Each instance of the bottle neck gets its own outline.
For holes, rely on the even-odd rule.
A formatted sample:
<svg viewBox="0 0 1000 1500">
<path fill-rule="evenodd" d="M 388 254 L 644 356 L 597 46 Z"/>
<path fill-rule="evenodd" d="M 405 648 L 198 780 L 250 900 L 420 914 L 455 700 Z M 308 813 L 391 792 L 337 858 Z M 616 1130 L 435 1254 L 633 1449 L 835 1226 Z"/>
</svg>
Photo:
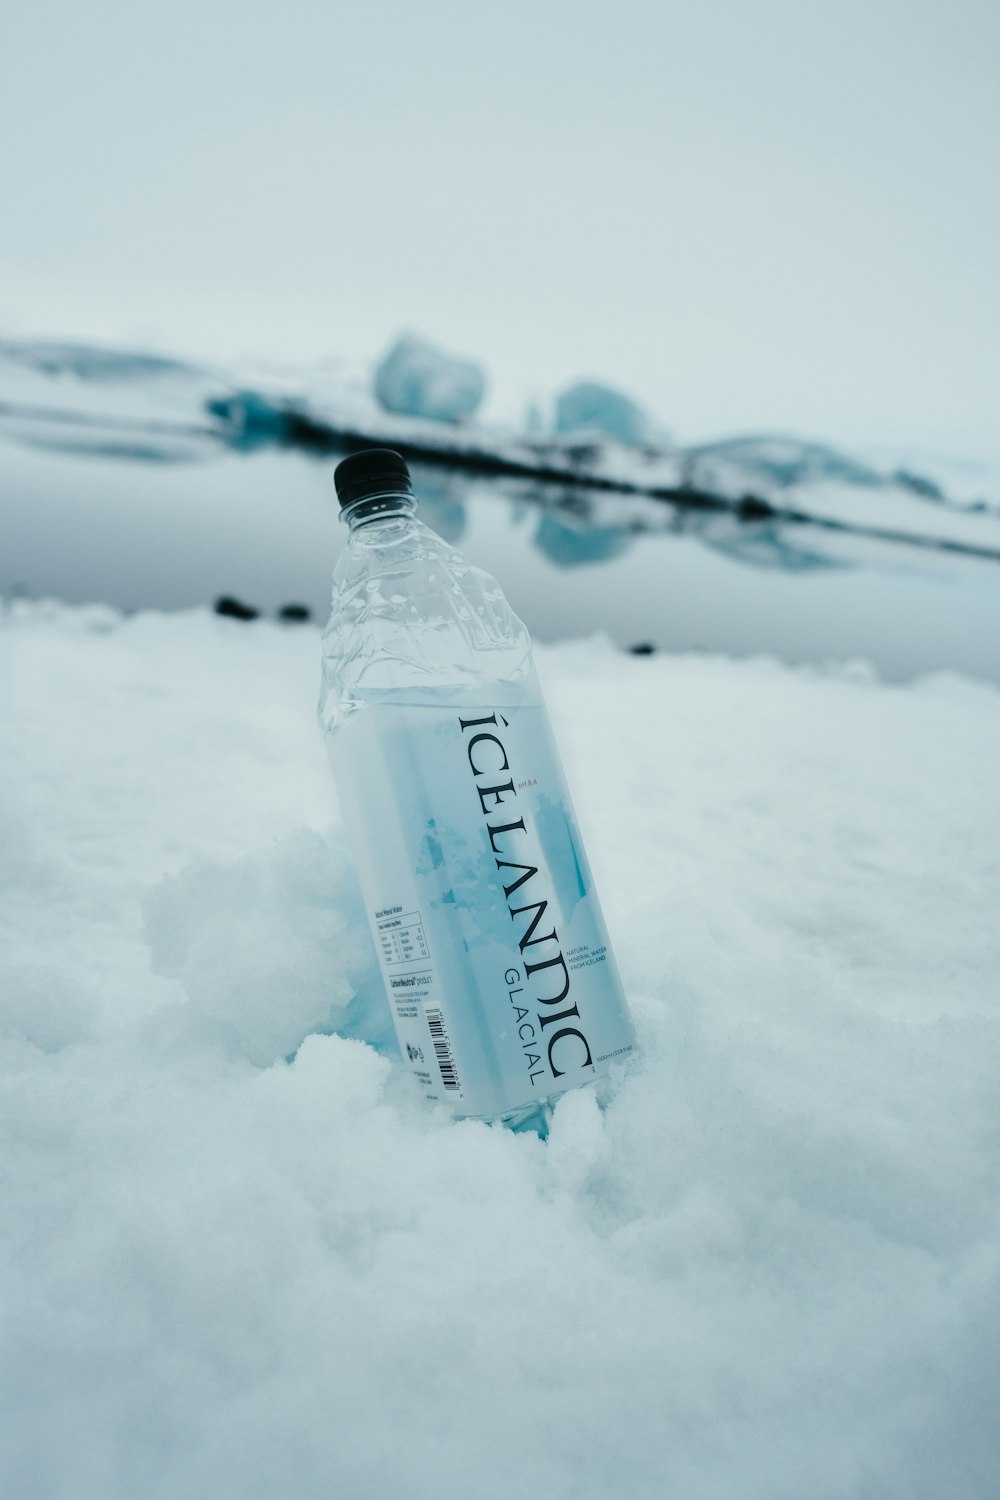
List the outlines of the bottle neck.
<svg viewBox="0 0 1000 1500">
<path fill-rule="evenodd" d="M 344 507 L 341 511 L 341 520 L 345 522 L 352 533 L 362 527 L 385 520 L 400 519 L 413 515 L 416 510 L 416 500 L 412 493 L 397 492 L 365 497 Z"/>
</svg>

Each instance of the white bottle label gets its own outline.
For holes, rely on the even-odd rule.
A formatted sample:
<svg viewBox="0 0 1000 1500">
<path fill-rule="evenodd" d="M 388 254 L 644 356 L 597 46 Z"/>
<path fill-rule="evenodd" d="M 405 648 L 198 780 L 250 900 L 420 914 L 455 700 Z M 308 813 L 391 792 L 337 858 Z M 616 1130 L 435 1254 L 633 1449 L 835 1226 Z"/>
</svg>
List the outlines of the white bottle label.
<svg viewBox="0 0 1000 1500">
<path fill-rule="evenodd" d="M 456 1114 L 495 1117 L 542 1101 L 569 1088 L 604 1077 L 635 1045 L 627 1009 L 542 701 L 531 679 L 523 690 L 497 689 L 498 706 L 444 704 L 439 695 L 414 693 L 412 703 L 369 703 L 333 737 L 330 750 L 403 1054 L 429 1098 L 449 1102 Z"/>
</svg>

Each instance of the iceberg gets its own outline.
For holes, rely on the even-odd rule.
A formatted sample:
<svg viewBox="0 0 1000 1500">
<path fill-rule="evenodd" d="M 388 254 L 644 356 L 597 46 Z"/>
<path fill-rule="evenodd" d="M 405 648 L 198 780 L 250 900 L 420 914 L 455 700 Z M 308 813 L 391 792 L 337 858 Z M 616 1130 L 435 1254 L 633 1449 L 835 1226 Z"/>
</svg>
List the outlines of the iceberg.
<svg viewBox="0 0 1000 1500">
<path fill-rule="evenodd" d="M 485 390 L 485 377 L 481 368 L 472 361 L 452 356 L 414 336 L 404 336 L 397 341 L 376 367 L 374 389 L 377 400 L 385 410 L 394 413 L 438 421 L 453 422 L 471 417 L 479 409 Z"/>
<path fill-rule="evenodd" d="M 629 446 L 643 446 L 649 443 L 651 436 L 650 422 L 644 411 L 627 395 L 595 381 L 583 381 L 568 387 L 557 397 L 555 417 L 556 431 L 561 434 L 598 433 Z"/>
<path fill-rule="evenodd" d="M 205 401 L 205 411 L 221 425 L 219 435 L 232 447 L 244 451 L 289 442 L 291 435 L 291 419 L 296 413 L 278 399 L 261 394 L 251 389 L 239 389 L 228 395 L 212 397 Z"/>
<path fill-rule="evenodd" d="M 872 467 L 823 443 L 799 440 L 785 436 L 765 434 L 725 439 L 688 449 L 686 457 L 691 481 L 707 488 L 724 481 L 725 473 L 738 471 L 757 480 L 763 480 L 778 488 L 831 481 L 862 488 L 877 488 L 885 483 L 884 476 Z M 915 476 L 908 476 L 909 487 L 913 489 Z"/>
<path fill-rule="evenodd" d="M 153 353 L 78 343 L 41 341 L 23 342 L 0 340 L 0 358 L 36 373 L 48 376 L 70 376 L 82 380 L 98 382 L 121 382 L 179 376 L 188 377 L 202 373 L 197 365 Z"/>
</svg>

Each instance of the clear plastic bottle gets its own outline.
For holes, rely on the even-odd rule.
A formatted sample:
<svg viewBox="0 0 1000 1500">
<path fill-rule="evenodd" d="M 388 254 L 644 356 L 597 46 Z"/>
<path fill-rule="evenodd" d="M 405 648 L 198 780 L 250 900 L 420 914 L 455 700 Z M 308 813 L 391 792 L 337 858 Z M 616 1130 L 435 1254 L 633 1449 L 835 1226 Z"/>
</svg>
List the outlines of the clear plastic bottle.
<svg viewBox="0 0 1000 1500">
<path fill-rule="evenodd" d="M 554 1098 L 571 1087 L 594 1084 L 601 1093 L 613 1065 L 634 1050 L 634 1036 L 612 951 L 575 821 L 535 672 L 527 630 L 509 607 L 498 584 L 417 519 L 408 469 L 398 453 L 375 448 L 341 462 L 334 477 L 350 537 L 334 571 L 332 613 L 323 640 L 323 683 L 319 714 L 404 1060 L 429 1100 L 446 1102 L 456 1116 L 496 1120 L 545 1134 Z"/>
</svg>

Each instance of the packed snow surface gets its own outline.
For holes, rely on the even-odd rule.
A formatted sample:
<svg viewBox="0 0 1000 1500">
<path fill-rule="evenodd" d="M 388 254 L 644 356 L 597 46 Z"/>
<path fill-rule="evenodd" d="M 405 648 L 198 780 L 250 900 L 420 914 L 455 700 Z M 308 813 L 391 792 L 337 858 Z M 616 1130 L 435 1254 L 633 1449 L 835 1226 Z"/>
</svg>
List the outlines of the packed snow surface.
<svg viewBox="0 0 1000 1500">
<path fill-rule="evenodd" d="M 1000 1472 L 1000 1111 L 1000 694 L 948 676 L 890 689 L 860 666 L 803 671 L 764 661 L 622 656 L 599 640 L 540 652 L 540 661 L 644 1052 L 603 1115 L 586 1092 L 560 1102 L 549 1142 L 446 1118 L 417 1100 L 386 1036 L 386 1012 L 314 717 L 319 641 L 312 629 L 17 605 L 0 627 L 0 1049 L 4 1127 L 0 1493 L 23 1500 L 511 1499 L 552 1500 L 993 1500 Z"/>
</svg>

